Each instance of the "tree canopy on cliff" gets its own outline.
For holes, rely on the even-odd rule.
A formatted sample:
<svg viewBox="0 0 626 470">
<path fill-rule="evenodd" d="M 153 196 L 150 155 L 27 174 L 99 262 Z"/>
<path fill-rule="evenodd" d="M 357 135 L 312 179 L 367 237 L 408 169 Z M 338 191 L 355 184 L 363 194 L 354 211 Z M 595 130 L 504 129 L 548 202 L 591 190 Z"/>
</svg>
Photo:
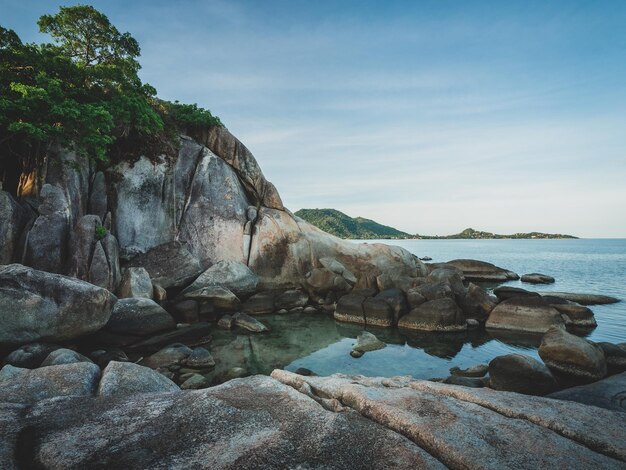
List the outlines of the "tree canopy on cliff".
<svg viewBox="0 0 626 470">
<path fill-rule="evenodd" d="M 222 125 L 219 119 L 206 110 L 197 106 L 163 101 L 156 98 L 156 90 L 138 77 L 140 45 L 129 33 L 120 33 L 105 15 L 90 6 L 79 5 L 70 7 L 61 7 L 58 13 L 41 17 L 38 23 L 41 32 L 48 33 L 53 39 L 52 43 L 24 44 L 15 32 L 0 26 L 0 170 L 11 161 L 19 160 L 20 165 L 28 167 L 44 155 L 52 144 L 57 144 L 72 148 L 80 154 L 105 162 L 114 146 L 123 141 L 170 137 L 174 131 L 191 132 L 210 125 Z"/>
</svg>

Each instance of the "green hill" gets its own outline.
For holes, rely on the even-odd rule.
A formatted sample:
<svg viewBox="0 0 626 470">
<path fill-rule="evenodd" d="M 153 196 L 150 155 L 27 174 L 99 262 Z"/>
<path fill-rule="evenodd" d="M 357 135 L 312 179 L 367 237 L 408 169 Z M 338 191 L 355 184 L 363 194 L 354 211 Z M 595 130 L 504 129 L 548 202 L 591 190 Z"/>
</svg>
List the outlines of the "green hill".
<svg viewBox="0 0 626 470">
<path fill-rule="evenodd" d="M 332 209 L 301 209 L 295 213 L 295 215 L 323 230 L 329 233 L 342 238 L 359 239 L 375 239 L 414 238 L 409 234 L 398 230 L 378 223 L 372 220 L 359 217 L 353 218 L 339 211 Z"/>
</svg>

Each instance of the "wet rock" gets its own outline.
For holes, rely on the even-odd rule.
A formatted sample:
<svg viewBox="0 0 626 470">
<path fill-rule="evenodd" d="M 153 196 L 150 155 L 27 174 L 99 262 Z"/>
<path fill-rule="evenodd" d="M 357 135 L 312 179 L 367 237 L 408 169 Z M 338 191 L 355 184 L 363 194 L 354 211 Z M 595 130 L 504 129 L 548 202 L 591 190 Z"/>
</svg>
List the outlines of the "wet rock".
<svg viewBox="0 0 626 470">
<path fill-rule="evenodd" d="M 547 367 L 542 363 L 531 357 L 520 354 L 509 354 L 494 358 L 489 365 L 489 374 L 491 387 L 497 390 L 514 392 L 531 395 L 543 395 L 554 392 L 558 387 L 557 381 Z"/>
<path fill-rule="evenodd" d="M 523 282 L 535 284 L 550 284 L 555 282 L 555 279 L 552 277 L 544 274 L 538 273 L 532 273 L 528 274 L 521 275 L 521 281 Z"/>
<path fill-rule="evenodd" d="M 179 343 L 175 343 L 170 345 L 147 357 L 141 360 L 139 364 L 152 369 L 157 369 L 162 368 L 166 369 L 172 366 L 183 364 L 186 360 L 193 352 L 191 348 Z"/>
<path fill-rule="evenodd" d="M 166 289 L 177 287 L 184 287 L 188 285 L 198 277 L 203 271 L 198 258 L 189 251 L 185 243 L 174 241 L 154 247 L 144 254 L 140 254 L 131 259 L 126 267 L 144 267 L 148 272 L 153 283 L 158 284 Z"/>
<path fill-rule="evenodd" d="M 17 264 L 13 264 L 0 267 L 0 344 L 22 344 L 41 340 L 60 341 L 75 338 L 98 330 L 106 324 L 109 319 L 112 307 L 116 299 L 109 291 L 77 279 L 36 270 Z"/>
<path fill-rule="evenodd" d="M 209 287 L 222 287 L 230 291 L 236 296 L 240 298 L 245 298 L 255 293 L 258 282 L 258 278 L 243 262 L 229 260 L 219 262 L 205 271 L 188 287 L 182 293 L 188 293 Z"/>
<path fill-rule="evenodd" d="M 554 326 L 564 328 L 564 322 L 559 312 L 547 304 L 540 297 L 528 296 L 523 297 L 513 297 L 500 303 L 492 310 L 486 323 L 487 329 L 509 330 L 520 331 L 532 333 L 544 333 Z"/>
<path fill-rule="evenodd" d="M 551 292 L 542 292 L 538 294 L 552 296 L 560 298 L 583 305 L 587 305 L 610 304 L 619 302 L 620 300 L 616 298 L 604 295 L 584 293 Z"/>
<path fill-rule="evenodd" d="M 84 396 L 93 395 L 100 377 L 100 369 L 95 364 L 86 362 L 57 365 L 30 370 L 18 368 L 8 365 L 4 366 L 0 372 L 0 402 L 31 404 L 48 398 L 64 396 Z"/>
<path fill-rule="evenodd" d="M 363 304 L 363 311 L 365 320 L 365 324 L 373 326 L 386 327 L 390 327 L 395 325 L 394 312 L 391 306 L 385 299 L 379 298 L 366 298 Z"/>
<path fill-rule="evenodd" d="M 565 389 L 548 395 L 548 397 L 559 400 L 565 400 L 571 402 L 576 402 L 597 407 L 620 412 L 626 412 L 626 400 L 624 400 L 624 392 L 626 389 L 626 372 L 618 374 L 587 385 L 581 385 Z"/>
<path fill-rule="evenodd" d="M 197 290 L 189 291 L 184 294 L 185 298 L 212 305 L 215 308 L 230 311 L 236 311 L 241 305 L 240 299 L 235 294 L 225 287 L 215 286 L 208 286 Z"/>
<path fill-rule="evenodd" d="M 40 367 L 54 366 L 58 365 L 85 362 L 93 363 L 90 359 L 70 349 L 60 348 L 53 351 L 47 356 L 41 364 Z"/>
<path fill-rule="evenodd" d="M 175 321 L 164 309 L 152 300 L 145 298 L 125 298 L 118 300 L 114 307 L 109 321 L 106 326 L 106 329 L 114 333 L 144 336 L 170 329 L 175 328 Z"/>
<path fill-rule="evenodd" d="M 365 324 L 365 318 L 363 308 L 363 304 L 368 297 L 356 294 L 349 294 L 341 297 L 338 302 L 334 313 L 334 317 L 337 321 L 361 324 Z"/>
<path fill-rule="evenodd" d="M 264 324 L 250 316 L 242 312 L 238 312 L 233 315 L 233 320 L 235 325 L 239 327 L 247 330 L 253 332 L 264 332 L 270 330 Z"/>
<path fill-rule="evenodd" d="M 502 286 L 494 289 L 494 293 L 500 302 L 516 297 L 541 297 L 538 293 L 529 291 L 521 288 L 512 287 L 508 286 Z"/>
<path fill-rule="evenodd" d="M 122 274 L 121 281 L 118 290 L 118 298 L 130 298 L 132 297 L 152 299 L 154 292 L 153 285 L 149 275 L 146 269 L 142 267 L 131 267 L 125 269 Z"/>
<path fill-rule="evenodd" d="M 183 390 L 194 390 L 206 388 L 210 386 L 209 380 L 202 375 L 198 374 L 193 374 L 183 382 L 180 387 Z"/>
<path fill-rule="evenodd" d="M 444 264 L 450 265 L 462 271 L 466 280 L 474 282 L 503 282 L 509 280 L 518 280 L 520 276 L 513 272 L 496 266 L 490 263 L 476 260 L 466 259 L 455 259 Z"/>
<path fill-rule="evenodd" d="M 104 370 L 97 391 L 97 396 L 126 396 L 141 393 L 161 393 L 178 391 L 179 387 L 173 382 L 161 374 L 149 368 L 129 362 L 119 362 L 111 361 Z"/>
<path fill-rule="evenodd" d="M 408 305 L 403 290 L 393 288 L 383 291 L 376 295 L 376 299 L 385 301 L 388 304 L 392 311 L 393 319 L 393 325 L 397 324 L 398 320 L 408 312 Z"/>
<path fill-rule="evenodd" d="M 477 377 L 470 377 L 451 375 L 443 380 L 443 383 L 452 385 L 456 385 L 473 388 L 480 388 L 485 387 L 485 383 L 484 379 Z"/>
<path fill-rule="evenodd" d="M 451 375 L 455 376 L 472 377 L 484 377 L 489 370 L 489 366 L 486 364 L 478 364 L 465 369 L 461 369 L 458 367 L 452 367 L 450 370 Z"/>
<path fill-rule="evenodd" d="M 222 316 L 218 322 L 217 326 L 220 328 L 229 330 L 233 328 L 233 326 L 234 326 L 232 317 L 230 315 L 226 314 L 226 315 Z"/>
<path fill-rule="evenodd" d="M 213 368 L 216 364 L 214 359 L 210 352 L 206 349 L 201 347 L 196 347 L 193 351 L 187 358 L 185 362 L 186 367 L 194 369 L 204 370 Z"/>
<path fill-rule="evenodd" d="M 593 312 L 587 307 L 575 304 L 552 304 L 550 305 L 562 314 L 566 316 L 565 321 L 566 325 L 570 325 L 585 328 L 592 328 L 597 326 L 597 324 Z"/>
<path fill-rule="evenodd" d="M 33 369 L 39 367 L 45 358 L 53 351 L 59 348 L 59 346 L 45 343 L 31 343 L 22 346 L 9 354 L 3 361 L 3 366 L 8 364 L 18 368 L 22 368 Z"/>
<path fill-rule="evenodd" d="M 267 292 L 261 292 L 254 295 L 245 301 L 242 307 L 243 311 L 252 315 L 273 313 L 275 310 L 275 294 L 269 291 Z"/>
<path fill-rule="evenodd" d="M 351 350 L 363 353 L 378 350 L 383 348 L 387 345 L 381 341 L 373 334 L 366 331 L 362 331 L 359 335 L 356 342 Z"/>
<path fill-rule="evenodd" d="M 585 381 L 594 381 L 604 378 L 607 372 L 607 366 L 603 351 L 601 347 L 582 338 L 573 335 L 560 328 L 551 328 L 543 337 L 538 351 L 539 355 L 544 362 L 553 372 L 574 380 Z"/>
<path fill-rule="evenodd" d="M 614 344 L 606 342 L 600 342 L 596 343 L 602 350 L 604 354 L 608 369 L 613 373 L 626 371 L 626 350 Z"/>
<path fill-rule="evenodd" d="M 465 294 L 465 295 L 458 297 L 458 304 L 467 318 L 482 321 L 486 321 L 490 314 L 497 304 L 487 293 L 485 290 L 475 284 L 470 283 Z"/>
<path fill-rule="evenodd" d="M 461 331 L 467 328 L 466 322 L 462 312 L 453 300 L 449 298 L 442 298 L 427 302 L 414 309 L 407 315 L 401 318 L 398 325 L 401 328 L 430 331 Z"/>
<path fill-rule="evenodd" d="M 291 289 L 283 292 L 276 297 L 275 302 L 275 309 L 281 309 L 292 310 L 292 309 L 306 306 L 309 300 L 308 294 L 298 289 Z"/>
</svg>

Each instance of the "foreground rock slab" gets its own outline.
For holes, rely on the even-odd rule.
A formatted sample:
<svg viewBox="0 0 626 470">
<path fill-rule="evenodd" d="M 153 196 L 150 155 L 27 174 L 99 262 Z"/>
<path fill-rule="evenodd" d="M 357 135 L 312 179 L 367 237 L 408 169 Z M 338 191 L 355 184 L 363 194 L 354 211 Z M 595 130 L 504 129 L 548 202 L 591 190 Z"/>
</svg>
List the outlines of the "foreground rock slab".
<svg viewBox="0 0 626 470">
<path fill-rule="evenodd" d="M 409 439 L 356 413 L 335 413 L 326 410 L 313 400 L 290 387 L 268 377 L 258 376 L 233 381 L 210 389 L 161 394 L 145 394 L 128 397 L 102 397 L 90 399 L 44 401 L 31 408 L 22 410 L 24 417 L 16 424 L 0 431 L 4 436 L 1 452 L 5 468 L 79 468 L 204 468 L 208 469 L 311 468 L 407 468 L 444 469 L 443 465 Z M 0 407 L 0 423 L 15 417 L 15 409 Z M 24 450 L 15 457 L 15 448 Z M 18 432 L 28 427 L 28 432 Z"/>
<path fill-rule="evenodd" d="M 578 386 L 566 389 L 549 395 L 549 397 L 561 400 L 566 400 L 622 412 L 626 413 L 626 372 L 612 376 L 591 384 Z"/>
</svg>

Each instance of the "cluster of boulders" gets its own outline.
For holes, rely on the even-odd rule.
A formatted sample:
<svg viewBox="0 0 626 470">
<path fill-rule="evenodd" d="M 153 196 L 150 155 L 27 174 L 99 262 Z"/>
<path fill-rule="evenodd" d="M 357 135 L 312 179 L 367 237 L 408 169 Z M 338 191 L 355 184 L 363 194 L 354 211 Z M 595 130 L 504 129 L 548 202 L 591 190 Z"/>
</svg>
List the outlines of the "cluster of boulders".
<svg viewBox="0 0 626 470">
<path fill-rule="evenodd" d="M 509 391 L 532 395 L 548 395 L 563 389 L 599 381 L 610 375 L 626 372 L 626 343 L 614 344 L 604 342 L 596 343 L 572 334 L 559 327 L 552 327 L 542 337 L 538 354 L 542 361 L 528 355 L 516 353 L 496 357 L 487 364 L 480 364 L 463 370 L 455 367 L 450 370 L 451 376 L 443 380 L 444 383 L 474 387 L 488 387 L 502 391 Z"/>
</svg>

